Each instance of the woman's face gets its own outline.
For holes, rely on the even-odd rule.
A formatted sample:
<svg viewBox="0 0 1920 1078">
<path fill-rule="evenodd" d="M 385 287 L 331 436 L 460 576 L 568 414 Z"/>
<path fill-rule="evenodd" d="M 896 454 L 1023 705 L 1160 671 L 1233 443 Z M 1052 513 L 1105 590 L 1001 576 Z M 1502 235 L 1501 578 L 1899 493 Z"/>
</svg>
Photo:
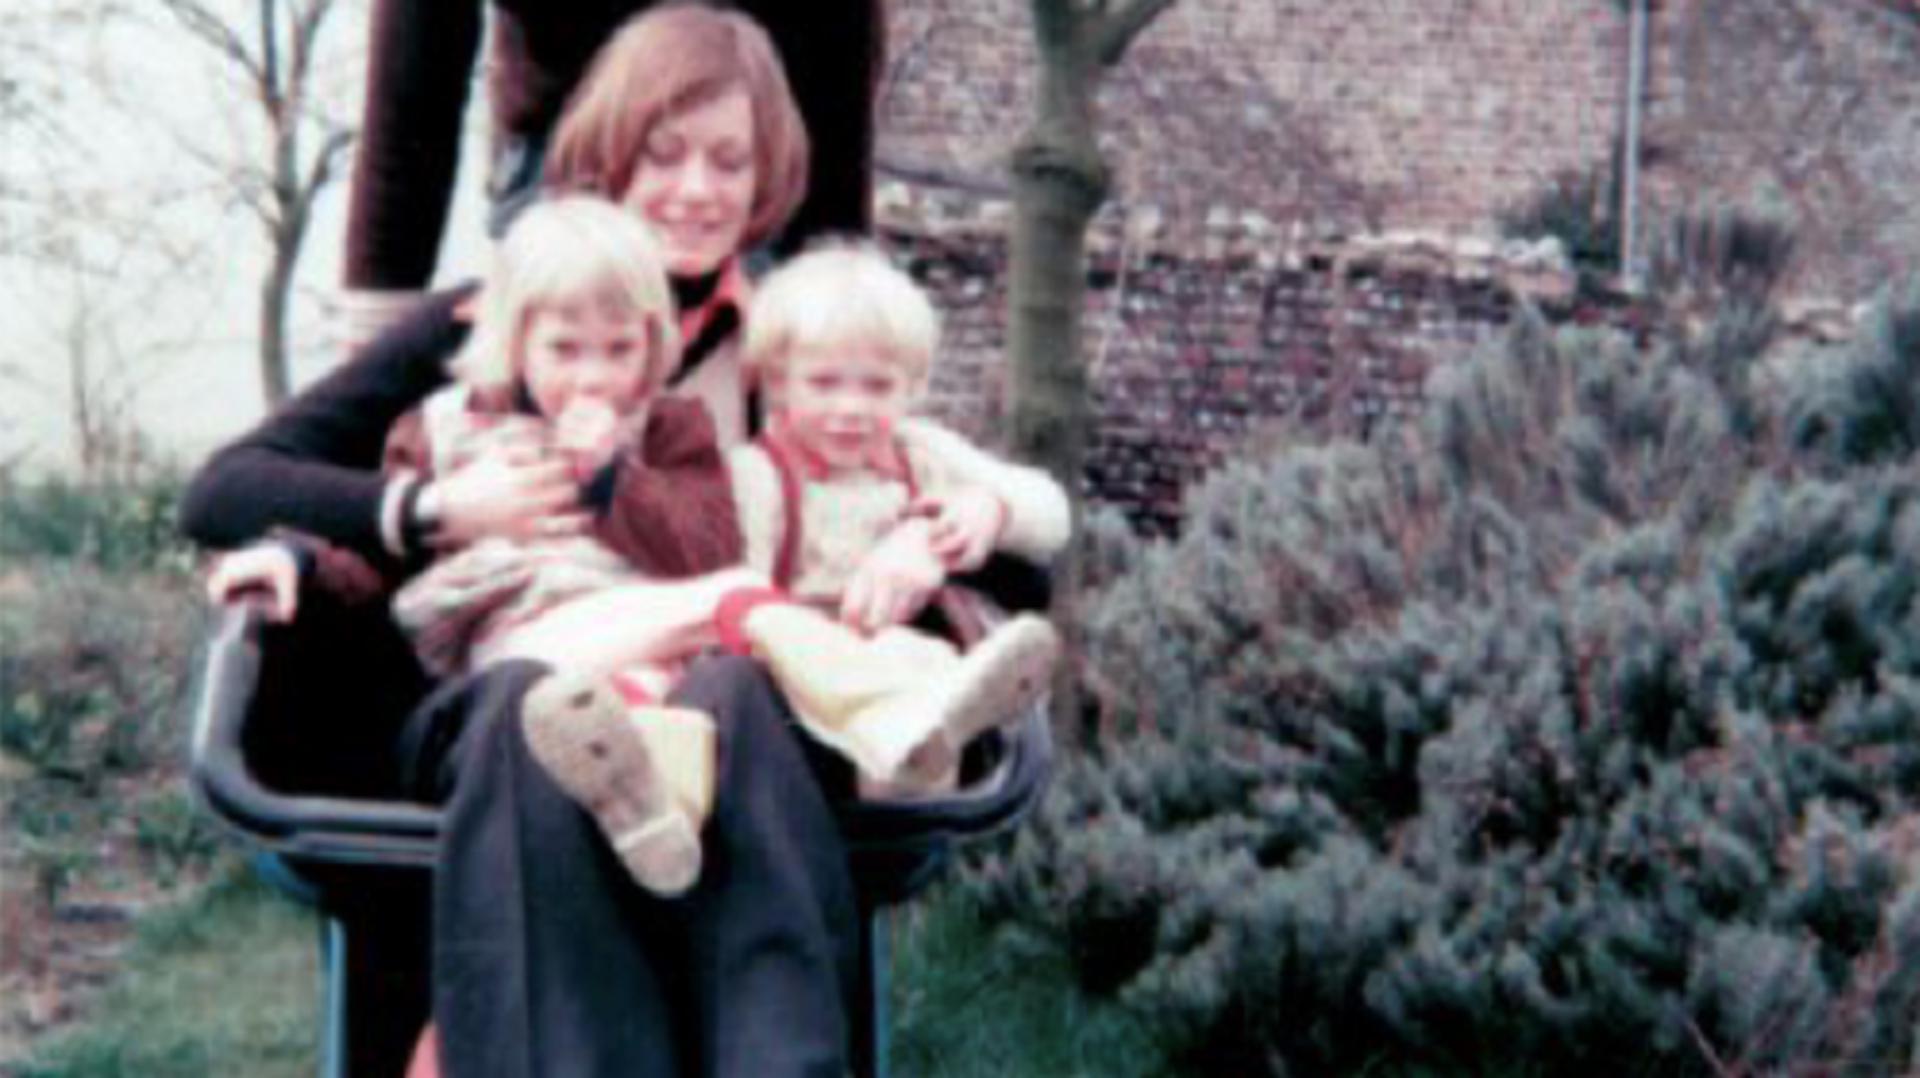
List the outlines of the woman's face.
<svg viewBox="0 0 1920 1078">
<path fill-rule="evenodd" d="M 641 158 L 621 201 L 654 229 L 665 253 L 669 273 L 679 277 L 698 277 L 712 272 L 738 251 L 749 220 L 757 184 L 752 101 L 744 89 L 735 88 L 713 99 L 667 115 L 655 124 L 642 147 Z"/>
</svg>

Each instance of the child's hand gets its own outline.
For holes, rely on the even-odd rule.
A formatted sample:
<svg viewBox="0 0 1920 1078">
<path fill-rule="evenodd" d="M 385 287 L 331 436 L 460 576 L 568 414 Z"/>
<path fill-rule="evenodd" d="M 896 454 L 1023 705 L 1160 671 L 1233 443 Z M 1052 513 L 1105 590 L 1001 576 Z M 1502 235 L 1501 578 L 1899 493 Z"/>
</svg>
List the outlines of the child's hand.
<svg viewBox="0 0 1920 1078">
<path fill-rule="evenodd" d="M 219 557 L 208 577 L 207 596 L 216 604 L 258 602 L 269 621 L 285 623 L 292 620 L 297 610 L 298 588 L 298 566 L 292 552 L 279 545 L 266 544 L 250 547 Z"/>
<path fill-rule="evenodd" d="M 599 399 L 575 396 L 554 421 L 554 445 L 568 463 L 576 482 L 585 482 L 593 477 L 612 456 L 626 427 L 623 417 L 610 405 Z"/>
<path fill-rule="evenodd" d="M 1008 510 L 1003 499 L 983 487 L 969 486 L 941 495 L 926 495 L 917 499 L 908 509 L 909 515 L 929 518 L 932 526 L 929 546 L 949 572 L 964 572 L 980 568 L 995 548 L 1006 525 Z"/>
<path fill-rule="evenodd" d="M 870 633 L 911 620 L 923 609 L 937 588 L 946 580 L 946 569 L 931 547 L 932 524 L 923 520 L 911 520 L 898 527 L 871 550 L 851 578 L 842 597 L 840 619 L 858 630 Z"/>
</svg>

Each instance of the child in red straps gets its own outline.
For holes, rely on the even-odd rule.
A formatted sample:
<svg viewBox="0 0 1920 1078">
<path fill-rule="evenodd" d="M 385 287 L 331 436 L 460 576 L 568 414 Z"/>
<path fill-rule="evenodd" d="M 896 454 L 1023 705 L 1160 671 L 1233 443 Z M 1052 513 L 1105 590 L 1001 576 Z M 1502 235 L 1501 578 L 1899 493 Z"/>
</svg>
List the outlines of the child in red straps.
<svg viewBox="0 0 1920 1078">
<path fill-rule="evenodd" d="M 707 715 L 658 705 L 683 659 L 717 642 L 762 658 L 810 730 L 854 760 L 869 790 L 909 794 L 951 782 L 959 747 L 986 727 L 1014 717 L 1039 694 L 1058 645 L 1049 625 L 1028 615 L 1003 625 L 963 658 L 942 641 L 893 626 L 915 612 L 949 570 L 977 565 L 995 546 L 1042 557 L 1058 549 L 1068 532 L 1065 497 L 1045 475 L 995 461 L 938 427 L 897 419 L 924 378 L 934 339 L 933 311 L 918 290 L 871 251 L 812 254 L 776 274 L 750 310 L 765 313 L 766 332 L 748 331 L 774 399 L 775 428 L 759 448 L 742 448 L 723 463 L 701 406 L 658 393 L 679 355 L 660 258 L 644 227 L 606 202 L 571 197 L 535 206 L 508 235 L 476 304 L 473 330 L 457 365 L 460 381 L 430 398 L 390 447 L 390 459 L 439 474 L 482 467 L 490 455 L 536 452 L 568 467 L 588 491 L 619 491 L 587 529 L 561 514 L 537 534 L 484 540 L 443 555 L 399 589 L 393 608 L 431 670 L 448 675 L 509 658 L 539 658 L 559 672 L 529 693 L 522 718 L 534 756 L 595 817 L 638 882 L 662 894 L 683 891 L 699 874 L 698 831 L 714 796 L 713 728 Z M 269 546 L 228 557 L 210 584 L 217 599 L 261 583 L 276 591 L 280 616 L 293 614 L 292 554 Z M 818 347 L 860 341 L 872 347 L 847 349 L 855 380 L 836 380 Z M 806 313 L 829 299 L 848 313 L 823 324 Z M 883 353 L 891 375 L 867 367 Z"/>
<path fill-rule="evenodd" d="M 919 563 L 922 579 L 935 586 L 949 573 L 977 568 L 997 549 L 1043 564 L 1066 544 L 1070 525 L 1065 493 L 1044 472 L 1004 464 L 991 486 L 973 480 L 982 451 L 951 431 L 908 413 L 927 387 L 938 338 L 938 318 L 924 292 L 875 247 L 840 241 L 811 249 L 770 274 L 750 304 L 742 362 L 771 405 L 769 427 L 754 443 L 729 450 L 727 463 L 748 566 L 772 577 L 778 593 L 731 595 L 721 608 L 721 632 L 784 677 L 815 665 L 832 675 L 792 680 L 789 695 L 811 731 L 859 763 L 865 776 L 884 782 L 906 767 L 909 782 L 949 778 L 954 752 L 979 730 L 971 724 L 925 741 L 915 728 L 865 704 L 883 695 L 893 707 L 912 701 L 903 689 L 955 664 L 950 644 L 901 627 L 928 593 L 908 588 L 886 595 L 873 566 Z M 1005 693 L 969 715 L 972 723 L 1010 720 L 1030 695 L 1029 681 L 1043 681 L 1056 649 L 1053 632 L 1043 620 L 1028 614 L 1001 626 L 978 643 L 967 661 L 1018 675 L 981 692 Z M 841 622 L 870 633 L 865 645 L 880 662 L 831 662 L 838 636 L 815 636 L 812 649 L 771 650 L 735 627 L 799 625 L 807 608 L 835 611 Z"/>
</svg>

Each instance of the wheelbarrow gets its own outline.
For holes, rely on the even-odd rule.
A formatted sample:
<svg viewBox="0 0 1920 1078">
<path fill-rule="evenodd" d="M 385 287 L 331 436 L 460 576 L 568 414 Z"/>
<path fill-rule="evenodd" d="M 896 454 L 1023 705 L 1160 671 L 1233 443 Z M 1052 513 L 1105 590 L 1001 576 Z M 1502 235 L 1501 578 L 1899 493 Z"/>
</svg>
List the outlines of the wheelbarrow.
<svg viewBox="0 0 1920 1078">
<path fill-rule="evenodd" d="M 402 1075 L 429 1013 L 429 892 L 442 813 L 432 804 L 393 799 L 398 780 L 365 764 L 389 756 L 391 732 L 432 687 L 382 609 L 349 609 L 305 600 L 293 624 L 275 625 L 248 602 L 220 608 L 206 640 L 191 701 L 190 782 L 205 806 L 250 846 L 257 871 L 277 888 L 318 909 L 321 974 L 319 1073 L 326 1078 Z M 987 735 L 970 747 L 957 792 L 921 802 L 849 804 L 841 815 L 862 908 L 860 999 L 866 1004 L 851 1016 L 853 1069 L 864 1078 L 887 1075 L 887 909 L 915 895 L 937 876 L 956 846 L 1011 828 L 1037 801 L 1051 771 L 1053 748 L 1044 701 L 1010 727 Z M 948 628 L 964 638 L 992 621 L 995 607 L 958 588 L 944 606 Z M 1014 571 L 1012 593 L 1023 607 L 1045 594 L 1023 567 Z M 324 745 L 311 732 L 326 728 Z"/>
</svg>

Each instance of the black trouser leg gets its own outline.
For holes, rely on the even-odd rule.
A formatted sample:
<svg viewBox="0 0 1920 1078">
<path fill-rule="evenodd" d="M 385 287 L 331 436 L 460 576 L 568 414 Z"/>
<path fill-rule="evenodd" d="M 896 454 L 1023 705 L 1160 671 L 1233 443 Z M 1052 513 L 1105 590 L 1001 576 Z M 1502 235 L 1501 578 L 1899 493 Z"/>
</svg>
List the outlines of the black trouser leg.
<svg viewBox="0 0 1920 1078">
<path fill-rule="evenodd" d="M 661 906 L 633 885 L 586 814 L 556 787 L 530 755 L 520 732 L 520 704 L 528 687 L 546 672 L 534 663 L 514 663 L 494 668 L 436 697 L 419 717 L 420 760 L 439 787 L 447 811 L 433 897 L 433 1010 L 440 1033 L 443 1072 L 450 1078 L 628 1075 L 665 1077 L 680 1073 L 675 1031 L 685 1023 L 662 982 L 683 955 Z"/>
<path fill-rule="evenodd" d="M 761 668 L 745 659 L 719 657 L 699 663 L 674 696 L 676 702 L 713 713 L 719 726 L 721 750 L 719 793 L 705 836 L 706 863 L 700 882 L 682 905 L 691 953 L 687 971 L 699 1017 L 698 1074 L 729 1078 L 845 1078 L 848 1056 L 847 1017 L 856 980 L 858 914 L 847 858 L 826 790 L 845 782 L 844 766 L 806 742 Z"/>
<path fill-rule="evenodd" d="M 713 713 L 720 731 L 720 789 L 705 837 L 706 861 L 701 880 L 684 899 L 663 901 L 633 885 L 587 815 L 553 785 L 527 751 L 519 729 L 519 702 L 544 669 L 532 663 L 506 664 L 436 695 L 415 719 L 412 755 L 430 786 L 419 795 L 444 800 L 447 815 L 434 891 L 434 1008 L 448 1078 L 690 1074 L 737 1078 L 842 1077 L 846 1070 L 848 994 L 855 982 L 857 912 L 845 852 L 816 765 L 840 775 L 810 753 L 760 669 L 744 660 L 717 660 L 697 665 L 675 700 Z"/>
</svg>

